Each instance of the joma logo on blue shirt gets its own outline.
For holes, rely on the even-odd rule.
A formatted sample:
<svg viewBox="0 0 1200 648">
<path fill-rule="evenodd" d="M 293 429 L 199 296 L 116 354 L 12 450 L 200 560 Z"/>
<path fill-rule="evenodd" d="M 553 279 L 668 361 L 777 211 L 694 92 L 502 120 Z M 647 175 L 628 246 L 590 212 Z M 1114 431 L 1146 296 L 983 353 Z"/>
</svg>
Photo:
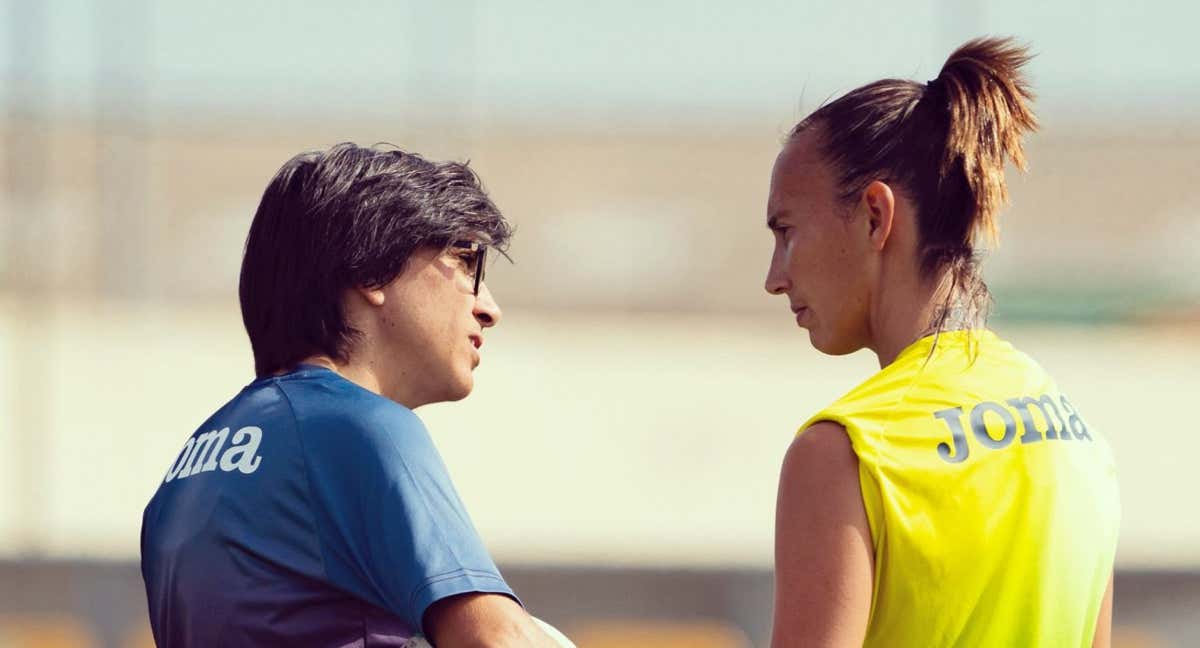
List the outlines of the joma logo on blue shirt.
<svg viewBox="0 0 1200 648">
<path fill-rule="evenodd" d="M 213 471 L 219 468 L 225 472 L 239 471 L 248 474 L 255 472 L 261 463 L 261 458 L 257 453 L 262 438 L 262 429 L 252 426 L 239 428 L 232 436 L 230 448 L 224 448 L 231 428 L 211 431 L 189 438 L 179 456 L 165 477 L 164 483 L 177 479 L 182 479 L 203 472 Z"/>
<path fill-rule="evenodd" d="M 979 402 L 970 410 L 969 421 L 971 431 L 978 442 L 989 449 L 1001 449 L 1009 446 L 1016 438 L 1018 425 L 1014 412 L 1020 417 L 1020 423 L 1023 433 L 1019 438 L 1022 445 L 1047 440 L 1093 440 L 1086 425 L 1073 407 L 1064 396 L 1060 396 L 1057 402 L 1050 396 L 1044 394 L 1038 397 L 1025 396 L 1006 400 L 1007 407 L 992 401 Z M 945 423 L 951 434 L 951 443 L 942 442 L 936 447 L 939 457 L 949 463 L 958 463 L 967 459 L 970 450 L 963 423 L 964 407 L 954 407 L 934 412 L 933 416 Z M 987 426 L 989 415 L 992 420 L 1003 423 L 1003 435 L 997 438 L 990 434 Z M 1034 407 L 1038 410 L 1045 429 L 1039 429 L 1032 415 Z M 1066 412 L 1068 416 L 1064 418 L 1061 412 Z"/>
</svg>

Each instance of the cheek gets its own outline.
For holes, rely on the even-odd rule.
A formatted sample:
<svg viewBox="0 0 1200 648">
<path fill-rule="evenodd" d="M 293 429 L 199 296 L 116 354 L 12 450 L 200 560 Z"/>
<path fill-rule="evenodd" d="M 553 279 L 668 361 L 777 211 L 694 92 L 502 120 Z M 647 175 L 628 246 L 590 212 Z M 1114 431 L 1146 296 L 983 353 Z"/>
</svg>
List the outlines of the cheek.
<svg viewBox="0 0 1200 648">
<path fill-rule="evenodd" d="M 849 253 L 844 248 L 830 261 L 837 269 L 830 284 L 830 293 L 828 297 L 834 301 L 834 306 L 842 327 L 856 327 L 855 322 L 864 318 L 866 314 L 870 293 L 862 258 Z"/>
<path fill-rule="evenodd" d="M 412 291 L 401 299 L 397 298 L 387 304 L 383 322 L 384 332 L 392 346 L 411 358 L 428 357 L 444 347 L 446 322 L 439 315 L 440 310 L 429 298 L 429 294 L 421 291 Z"/>
<path fill-rule="evenodd" d="M 783 243 L 777 246 L 777 255 L 784 272 L 793 283 L 801 286 L 812 278 L 814 267 L 813 251 L 802 243 L 793 241 Z"/>
<path fill-rule="evenodd" d="M 861 300 L 859 274 L 860 269 L 857 260 L 839 240 L 831 240 L 793 256 L 793 276 L 802 276 L 808 293 L 806 297 L 816 302 L 813 306 L 823 312 L 826 317 L 832 320 L 838 320 L 857 309 L 856 304 Z"/>
<path fill-rule="evenodd" d="M 836 279 L 838 268 L 827 247 L 811 241 L 799 241 L 786 245 L 786 271 L 789 278 L 800 290 L 801 296 L 807 298 L 819 298 L 819 294 L 809 294 L 822 292 L 822 287 Z"/>
</svg>

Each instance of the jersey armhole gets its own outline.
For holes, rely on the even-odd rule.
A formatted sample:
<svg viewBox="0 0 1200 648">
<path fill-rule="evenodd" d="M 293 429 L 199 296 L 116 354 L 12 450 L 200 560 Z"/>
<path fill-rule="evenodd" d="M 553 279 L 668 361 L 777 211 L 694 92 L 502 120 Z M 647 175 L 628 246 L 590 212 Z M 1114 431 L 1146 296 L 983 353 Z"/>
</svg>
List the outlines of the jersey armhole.
<svg viewBox="0 0 1200 648">
<path fill-rule="evenodd" d="M 800 428 L 795 437 L 800 437 L 817 423 L 826 422 L 834 423 L 841 427 L 850 441 L 853 450 L 861 465 L 864 461 L 869 465 L 874 466 L 877 462 L 877 451 L 865 437 L 865 432 L 848 417 L 829 409 L 822 411 L 808 419 Z"/>
<path fill-rule="evenodd" d="M 824 410 L 806 421 L 797 434 L 798 438 L 812 426 L 821 422 L 830 422 L 839 425 L 847 436 L 858 461 L 858 481 L 861 493 L 863 507 L 867 517 L 871 538 L 873 558 L 872 591 L 869 618 L 874 618 L 881 585 L 882 548 L 886 536 L 885 511 L 883 505 L 876 450 L 864 437 L 864 431 L 847 417 L 832 410 Z"/>
<path fill-rule="evenodd" d="M 839 425 L 847 436 L 859 463 L 858 478 L 864 506 L 871 532 L 873 548 L 876 554 L 877 574 L 879 554 L 885 528 L 882 517 L 883 513 L 881 487 L 878 472 L 878 456 L 876 448 L 866 439 L 864 431 L 849 418 L 832 410 L 824 410 L 806 421 L 797 434 L 797 438 L 802 435 L 815 424 L 822 422 L 830 422 Z"/>
</svg>

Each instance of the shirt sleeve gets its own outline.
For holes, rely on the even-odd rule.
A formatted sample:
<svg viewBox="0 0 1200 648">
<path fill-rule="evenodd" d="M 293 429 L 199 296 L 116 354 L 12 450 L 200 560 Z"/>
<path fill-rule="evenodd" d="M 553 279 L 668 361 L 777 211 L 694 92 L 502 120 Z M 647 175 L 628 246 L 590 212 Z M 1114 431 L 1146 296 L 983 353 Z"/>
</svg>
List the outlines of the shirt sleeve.
<svg viewBox="0 0 1200 648">
<path fill-rule="evenodd" d="M 396 407 L 340 419 L 307 421 L 301 433 L 324 568 L 331 584 L 398 615 L 416 631 L 423 631 L 422 618 L 429 605 L 443 598 L 469 592 L 499 593 L 517 599 L 500 574 L 477 533 L 422 422 L 408 410 Z"/>
</svg>

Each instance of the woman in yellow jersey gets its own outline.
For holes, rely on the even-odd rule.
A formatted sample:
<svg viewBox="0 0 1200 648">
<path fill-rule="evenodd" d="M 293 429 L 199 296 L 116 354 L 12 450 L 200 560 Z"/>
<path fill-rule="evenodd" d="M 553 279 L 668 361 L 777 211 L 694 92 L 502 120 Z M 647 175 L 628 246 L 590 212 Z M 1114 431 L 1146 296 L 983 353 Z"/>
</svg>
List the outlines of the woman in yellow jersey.
<svg viewBox="0 0 1200 648">
<path fill-rule="evenodd" d="M 989 297 L 976 265 L 977 239 L 995 235 L 998 209 L 1007 198 L 1003 174 L 1006 160 L 1023 168 L 1022 135 L 1036 128 L 1029 91 L 1020 69 L 1029 55 L 1008 40 L 984 39 L 968 42 L 950 56 L 936 79 L 927 83 L 888 79 L 865 85 L 819 108 L 794 127 L 773 168 L 767 218 L 776 241 L 765 289 L 787 297 L 798 325 L 807 330 L 815 349 L 837 356 L 866 348 L 878 355 L 881 371 L 808 420 L 786 453 L 779 486 L 776 539 L 776 593 L 773 646 L 1000 647 L 1107 646 L 1111 623 L 1112 572 L 1119 513 L 1114 464 L 1108 444 L 1040 365 L 983 327 Z"/>
</svg>

